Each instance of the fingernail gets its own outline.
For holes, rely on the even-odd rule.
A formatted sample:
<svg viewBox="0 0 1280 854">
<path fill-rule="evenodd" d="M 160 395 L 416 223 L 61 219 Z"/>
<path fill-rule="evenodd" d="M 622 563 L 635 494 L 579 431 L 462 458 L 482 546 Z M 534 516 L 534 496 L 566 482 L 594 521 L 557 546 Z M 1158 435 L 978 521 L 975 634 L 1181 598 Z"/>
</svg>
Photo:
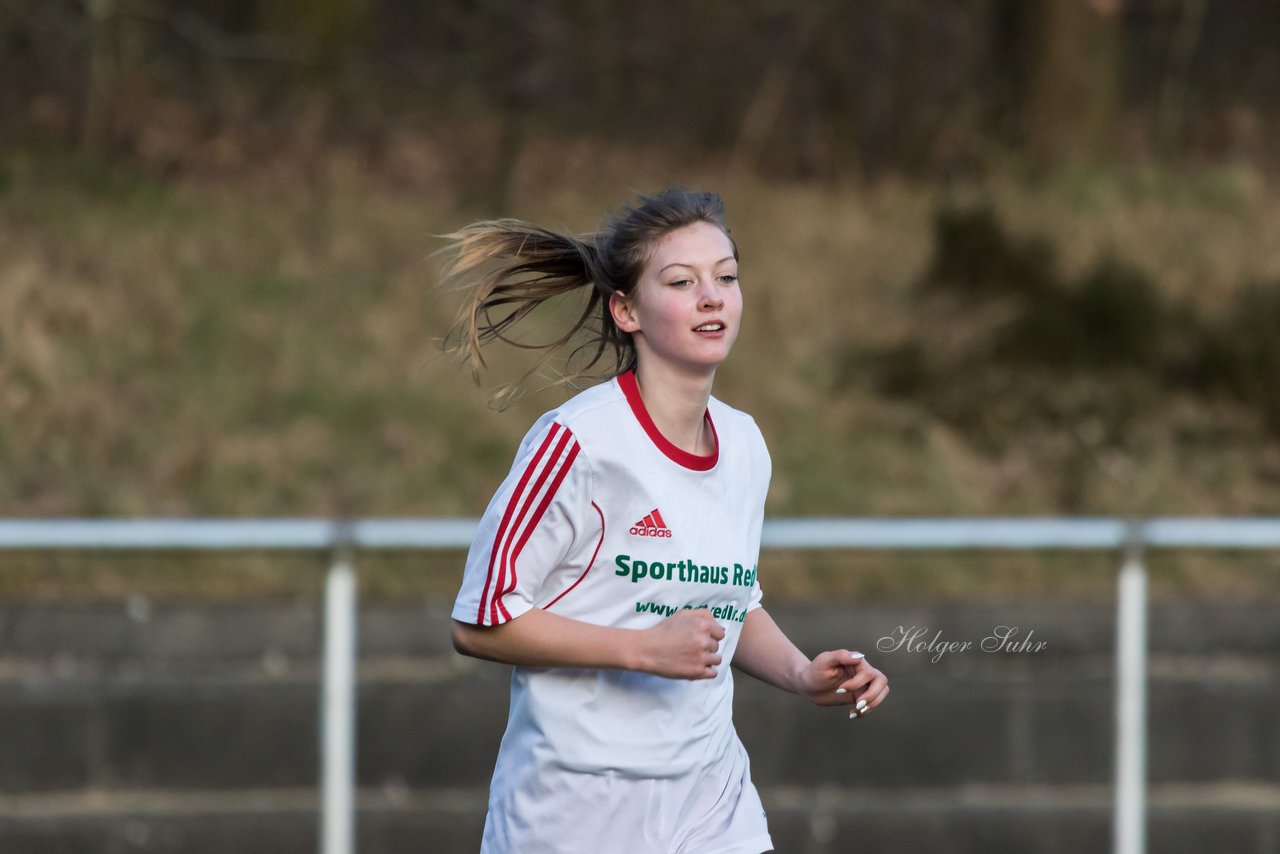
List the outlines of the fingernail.
<svg viewBox="0 0 1280 854">
<path fill-rule="evenodd" d="M 834 693 L 840 695 L 846 694 L 847 693 L 846 689 L 842 688 L 837 688 Z"/>
<path fill-rule="evenodd" d="M 849 718 L 852 719 L 857 718 L 860 714 L 859 710 L 855 709 L 849 713 Z"/>
<path fill-rule="evenodd" d="M 851 658 L 855 659 L 855 660 L 864 658 L 863 654 L 859 652 L 851 652 Z"/>
<path fill-rule="evenodd" d="M 864 699 L 858 701 L 856 705 L 856 711 L 860 712 L 864 711 L 867 705 L 867 701 Z"/>
</svg>

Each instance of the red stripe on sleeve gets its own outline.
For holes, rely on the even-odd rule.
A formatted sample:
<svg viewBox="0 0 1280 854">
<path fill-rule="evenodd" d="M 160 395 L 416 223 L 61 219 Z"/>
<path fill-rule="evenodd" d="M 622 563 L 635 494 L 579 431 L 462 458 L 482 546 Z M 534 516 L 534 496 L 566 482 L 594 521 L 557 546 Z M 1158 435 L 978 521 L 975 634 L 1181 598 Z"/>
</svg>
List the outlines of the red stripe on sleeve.
<svg viewBox="0 0 1280 854">
<path fill-rule="evenodd" d="M 580 449 L 579 444 L 575 441 L 552 481 L 537 509 L 516 545 L 509 562 L 510 570 L 510 581 L 500 595 L 498 604 L 509 621 L 510 617 L 500 599 L 514 590 L 517 582 L 516 562 L 522 549 L 541 519 L 550 503 L 571 467 Z"/>
<path fill-rule="evenodd" d="M 562 432 L 553 451 L 546 458 L 547 462 L 539 474 L 532 488 L 525 492 L 523 502 L 502 544 L 502 554 L 499 558 L 495 593 L 490 603 L 491 626 L 512 618 L 501 602 L 501 597 L 510 591 L 505 579 L 509 569 L 513 572 L 510 557 L 512 541 L 519 533 L 524 520 L 551 473 L 569 441 L 573 439 L 572 433 L 566 427 Z"/>
<path fill-rule="evenodd" d="M 521 498 L 528 481 L 557 434 L 563 428 L 556 422 L 527 466 L 509 500 L 492 546 L 488 570 L 476 618 L 477 624 L 484 625 L 484 616 L 486 609 L 486 601 L 489 597 L 494 571 L 495 561 L 506 533 L 511 517 Z"/>
</svg>

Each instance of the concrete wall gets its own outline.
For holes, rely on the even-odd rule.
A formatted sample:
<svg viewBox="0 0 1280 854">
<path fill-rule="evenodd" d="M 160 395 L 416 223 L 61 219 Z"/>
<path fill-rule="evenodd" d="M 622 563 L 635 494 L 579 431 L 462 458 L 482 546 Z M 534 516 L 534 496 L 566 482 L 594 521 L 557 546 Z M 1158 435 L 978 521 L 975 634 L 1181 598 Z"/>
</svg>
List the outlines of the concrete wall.
<svg viewBox="0 0 1280 854">
<path fill-rule="evenodd" d="M 1001 604 L 797 605 L 770 608 L 778 621 L 806 651 L 843 646 L 860 649 L 891 677 L 892 696 L 880 710 L 855 722 L 739 676 L 736 716 L 780 851 L 1078 852 L 1110 849 L 1114 615 L 1112 606 L 1022 602 Z M 0 613 L 0 852 L 287 852 L 315 850 L 319 623 L 316 605 L 162 606 L 136 601 L 118 606 L 2 605 Z M 1180 602 L 1155 604 L 1151 617 L 1152 675 L 1149 704 L 1150 852 L 1280 854 L 1280 621 L 1268 606 Z M 360 852 L 475 852 L 483 820 L 485 789 L 506 716 L 506 667 L 459 658 L 448 648 L 447 602 L 367 609 L 362 612 L 358 763 Z M 1001 625 L 1046 644 L 1039 651 L 983 652 L 978 645 Z M 914 627 L 935 651 L 876 648 Z M 974 644 L 933 659 L 938 642 Z"/>
</svg>

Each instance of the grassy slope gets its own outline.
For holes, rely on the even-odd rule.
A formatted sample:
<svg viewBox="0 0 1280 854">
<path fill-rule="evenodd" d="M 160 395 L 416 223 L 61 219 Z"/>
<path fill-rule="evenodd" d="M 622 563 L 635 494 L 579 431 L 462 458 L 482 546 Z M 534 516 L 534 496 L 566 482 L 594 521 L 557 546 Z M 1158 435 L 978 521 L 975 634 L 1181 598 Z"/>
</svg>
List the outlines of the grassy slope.
<svg viewBox="0 0 1280 854">
<path fill-rule="evenodd" d="M 519 436 L 558 393 L 535 393 L 501 414 L 487 409 L 484 394 L 435 347 L 454 305 L 430 289 L 438 270 L 433 237 L 467 220 L 448 187 L 397 190 L 338 154 L 307 181 L 292 173 L 163 182 L 120 168 L 64 155 L 28 152 L 7 157 L 0 211 L 0 516 L 325 515 L 343 508 L 360 515 L 476 515 L 505 471 Z M 995 443 L 956 428 L 916 401 L 886 398 L 860 376 L 859 352 L 915 336 L 964 336 L 965 328 L 931 326 L 914 287 L 931 259 L 931 221 L 942 194 L 934 188 L 891 184 L 865 189 L 766 186 L 717 174 L 601 166 L 566 170 L 567 180 L 530 179 L 506 213 L 576 230 L 591 229 L 602 207 L 671 180 L 714 186 L 725 195 L 742 252 L 748 315 L 738 351 L 717 379 L 717 396 L 756 415 L 776 460 L 771 514 L 1051 514 L 1064 513 L 1269 514 L 1280 512 L 1280 448 L 1249 413 L 1227 405 L 1145 392 L 1120 441 L 1093 442 L 1088 411 L 1023 423 L 1027 409 L 993 396 L 992 412 L 1007 422 Z M 1210 310 L 1248 279 L 1280 279 L 1280 198 L 1246 172 L 1214 171 L 1173 182 L 1168 176 L 1074 175 L 1034 188 L 1001 179 L 951 195 L 987 197 L 1017 233 L 1051 235 L 1068 275 L 1113 250 L 1154 277 L 1171 296 Z M 498 353 L 492 380 L 517 377 L 521 359 Z M 796 586 L 835 584 L 819 566 Z M 1075 399 L 1106 404 L 1085 378 Z M 1015 569 L 1009 590 L 1037 583 Z M 974 377 L 974 395 L 991 391 Z"/>
</svg>

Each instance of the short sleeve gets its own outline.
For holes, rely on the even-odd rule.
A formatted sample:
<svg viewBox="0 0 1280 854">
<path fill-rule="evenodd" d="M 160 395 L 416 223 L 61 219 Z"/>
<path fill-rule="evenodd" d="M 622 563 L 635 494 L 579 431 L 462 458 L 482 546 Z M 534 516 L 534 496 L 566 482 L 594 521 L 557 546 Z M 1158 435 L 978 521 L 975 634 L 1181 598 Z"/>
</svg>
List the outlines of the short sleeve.
<svg viewBox="0 0 1280 854">
<path fill-rule="evenodd" d="M 771 480 L 772 463 L 765 439 L 756 422 L 748 416 L 755 442 L 755 450 L 752 470 L 758 497 L 759 507 L 758 511 L 762 526 L 765 513 L 765 503 Z M 748 612 L 762 607 L 763 592 L 757 574 L 750 591 L 747 608 Z"/>
<path fill-rule="evenodd" d="M 480 625 L 501 625 L 531 609 L 547 576 L 565 561 L 586 534 L 591 508 L 589 467 L 571 430 L 557 421 L 536 425 L 522 443 L 513 467 L 483 515 L 467 556 L 463 581 L 451 615 L 457 620 Z"/>
</svg>

